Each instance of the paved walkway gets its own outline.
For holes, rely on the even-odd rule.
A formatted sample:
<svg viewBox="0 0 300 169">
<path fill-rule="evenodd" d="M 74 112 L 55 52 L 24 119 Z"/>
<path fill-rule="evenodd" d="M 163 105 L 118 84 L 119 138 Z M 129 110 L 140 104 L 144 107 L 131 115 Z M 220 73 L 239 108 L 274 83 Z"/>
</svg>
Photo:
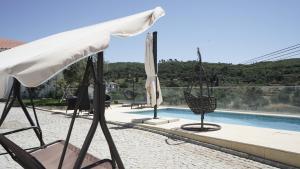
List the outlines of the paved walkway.
<svg viewBox="0 0 300 169">
<path fill-rule="evenodd" d="M 180 140 L 175 140 L 153 133 L 135 129 L 122 127 L 113 125 L 108 125 L 120 154 L 126 168 L 139 169 L 165 169 L 163 168 L 177 169 L 181 168 L 188 169 L 211 168 L 217 169 L 232 168 L 242 169 L 245 168 L 273 168 L 273 167 L 253 161 L 204 147 L 184 142 Z M 66 135 L 70 120 L 71 119 L 60 114 L 54 114 L 47 112 L 37 111 L 43 131 L 45 142 L 50 142 L 59 139 L 64 139 Z M 15 128 L 27 126 L 27 122 L 20 109 L 13 108 L 0 130 L 2 132 Z M 74 132 L 71 138 L 71 143 L 77 146 L 81 145 L 85 137 L 91 121 L 90 120 L 78 118 L 75 124 Z M 108 148 L 99 128 L 89 150 L 90 153 L 98 157 L 109 158 Z M 11 139 L 24 147 L 38 145 L 37 139 L 32 131 L 28 131 L 10 136 Z M 11 169 L 21 168 L 8 156 L 0 156 L 0 168 Z M 3 104 L 0 104 L 0 110 L 3 110 Z M 0 151 L 4 151 L 1 146 Z"/>
<path fill-rule="evenodd" d="M 298 166 L 300 169 L 300 146 L 298 146 L 300 142 L 300 132 L 291 131 L 283 130 L 279 130 L 268 128 L 263 128 L 250 126 L 236 125 L 233 124 L 217 123 L 222 126 L 221 130 L 210 132 L 194 132 L 190 133 L 185 131 L 179 130 L 180 126 L 184 124 L 200 122 L 186 119 L 181 119 L 175 122 L 165 124 L 155 125 L 140 124 L 147 127 L 155 128 L 159 130 L 167 130 L 168 132 L 194 139 L 200 141 L 243 152 L 263 158 L 275 161 L 294 166 Z M 114 105 L 112 109 L 107 109 L 107 119 L 110 121 L 129 123 L 133 121 L 147 117 L 153 117 L 139 114 L 132 114 L 124 113 L 122 112 L 135 111 L 139 111 L 142 109 L 133 109 L 122 107 L 118 105 Z M 167 118 L 162 118 L 157 121 L 159 121 Z M 141 110 L 147 110 L 146 108 Z"/>
</svg>

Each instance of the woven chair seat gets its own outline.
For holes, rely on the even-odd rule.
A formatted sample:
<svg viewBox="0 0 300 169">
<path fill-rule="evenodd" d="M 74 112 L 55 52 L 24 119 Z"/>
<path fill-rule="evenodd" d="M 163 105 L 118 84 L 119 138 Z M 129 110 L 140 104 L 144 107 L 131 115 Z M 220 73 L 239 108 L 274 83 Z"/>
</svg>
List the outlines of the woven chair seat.
<svg viewBox="0 0 300 169">
<path fill-rule="evenodd" d="M 216 98 L 211 96 L 210 97 L 206 96 L 197 97 L 193 95 L 192 94 L 185 91 L 184 94 L 185 100 L 188 106 L 191 110 L 193 112 L 196 114 L 200 114 L 205 113 L 214 112 L 214 111 L 216 108 Z"/>
</svg>

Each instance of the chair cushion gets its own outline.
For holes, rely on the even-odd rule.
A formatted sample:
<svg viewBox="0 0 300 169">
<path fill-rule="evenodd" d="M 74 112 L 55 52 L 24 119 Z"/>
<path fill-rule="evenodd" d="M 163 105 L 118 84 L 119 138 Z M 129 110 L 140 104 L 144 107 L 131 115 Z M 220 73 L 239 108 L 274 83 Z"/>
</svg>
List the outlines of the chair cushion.
<svg viewBox="0 0 300 169">
<path fill-rule="evenodd" d="M 65 141 L 61 141 L 50 145 L 43 149 L 40 149 L 31 153 L 31 155 L 35 157 L 45 168 L 50 169 L 57 169 L 58 167 L 61 155 L 64 145 Z M 73 167 L 80 151 L 80 149 L 76 147 L 69 143 L 65 156 L 62 168 L 65 169 L 73 169 Z M 92 155 L 87 153 L 85 157 L 81 167 L 84 167 L 96 162 L 100 160 Z M 112 166 L 110 162 L 105 162 L 101 164 L 94 167 L 92 168 L 95 169 L 112 169 Z"/>
</svg>

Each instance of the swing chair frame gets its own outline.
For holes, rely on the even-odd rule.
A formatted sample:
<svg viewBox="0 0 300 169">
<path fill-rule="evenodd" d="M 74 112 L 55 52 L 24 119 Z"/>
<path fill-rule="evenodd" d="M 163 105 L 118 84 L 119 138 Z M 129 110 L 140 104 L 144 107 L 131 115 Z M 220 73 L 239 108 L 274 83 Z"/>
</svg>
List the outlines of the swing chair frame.
<svg viewBox="0 0 300 169">
<path fill-rule="evenodd" d="M 90 128 L 82 146 L 79 152 L 76 160 L 73 167 L 75 169 L 80 169 L 85 158 L 85 157 L 89 155 L 87 152 L 95 133 L 99 123 L 108 144 L 111 156 L 111 160 L 107 159 L 101 160 L 87 166 L 82 167 L 85 169 L 94 167 L 105 162 L 110 162 L 112 167 L 115 168 L 124 169 L 124 166 L 113 140 L 110 133 L 106 123 L 105 114 L 105 84 L 103 76 L 104 75 L 103 71 L 104 59 L 103 52 L 99 52 L 97 55 L 97 61 L 95 67 L 94 65 L 92 57 L 89 57 L 87 63 L 83 79 L 80 86 L 78 95 L 78 99 L 75 110 L 74 110 L 68 132 L 65 141 L 59 140 L 49 144 L 45 144 L 42 138 L 42 134 L 37 118 L 35 111 L 34 106 L 33 107 L 37 125 L 36 127 L 20 97 L 20 83 L 16 80 L 11 91 L 9 95 L 11 95 L 13 90 L 13 97 L 12 102 L 8 100 L 4 110 L 4 116 L 1 120 L 2 124 L 10 109 L 16 97 L 17 98 L 24 112 L 32 127 L 28 128 L 33 128 L 37 136 L 41 143 L 41 146 L 32 150 L 27 152 L 22 149 L 16 145 L 11 141 L 4 136 L 12 133 L 4 133 L 0 134 L 0 143 L 12 157 L 12 158 L 22 166 L 26 168 L 30 165 L 30 168 L 39 169 L 44 169 L 42 162 L 40 162 L 30 154 L 43 149 L 46 149 L 52 145 L 59 142 L 63 142 L 63 148 L 58 165 L 58 169 L 62 168 L 68 147 L 70 146 L 69 142 L 79 106 L 83 98 L 83 93 L 82 88 L 89 84 L 88 83 L 90 75 L 94 82 L 94 97 L 95 103 L 93 104 L 95 112 L 92 121 Z M 23 131 L 27 129 L 21 129 L 15 132 Z"/>
<path fill-rule="evenodd" d="M 18 101 L 18 102 L 30 124 L 30 127 L 26 127 L 14 130 L 8 132 L 2 133 L 0 134 L 7 135 L 28 130 L 33 129 L 40 143 L 40 146 L 44 146 L 45 144 L 43 140 L 42 130 L 41 129 L 36 112 L 36 110 L 33 101 L 33 96 L 34 88 L 27 88 L 29 95 L 32 108 L 35 119 L 35 123 L 32 119 L 21 97 L 21 86 L 20 82 L 16 79 L 14 77 L 13 83 L 4 107 L 0 120 L 0 126 L 2 126 L 8 114 L 16 101 Z M 25 150 L 35 149 L 39 148 L 37 147 L 32 147 Z M 1 153 L 0 155 L 3 155 L 8 153 Z"/>
</svg>

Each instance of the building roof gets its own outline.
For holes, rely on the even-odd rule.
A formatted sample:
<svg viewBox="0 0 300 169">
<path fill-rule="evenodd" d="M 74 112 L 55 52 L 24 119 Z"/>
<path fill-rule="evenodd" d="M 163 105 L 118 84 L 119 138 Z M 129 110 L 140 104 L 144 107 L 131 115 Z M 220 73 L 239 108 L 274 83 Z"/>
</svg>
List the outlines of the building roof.
<svg viewBox="0 0 300 169">
<path fill-rule="evenodd" d="M 0 38 L 0 48 L 10 49 L 11 48 L 24 44 L 24 42 L 13 40 L 6 39 Z"/>
</svg>

